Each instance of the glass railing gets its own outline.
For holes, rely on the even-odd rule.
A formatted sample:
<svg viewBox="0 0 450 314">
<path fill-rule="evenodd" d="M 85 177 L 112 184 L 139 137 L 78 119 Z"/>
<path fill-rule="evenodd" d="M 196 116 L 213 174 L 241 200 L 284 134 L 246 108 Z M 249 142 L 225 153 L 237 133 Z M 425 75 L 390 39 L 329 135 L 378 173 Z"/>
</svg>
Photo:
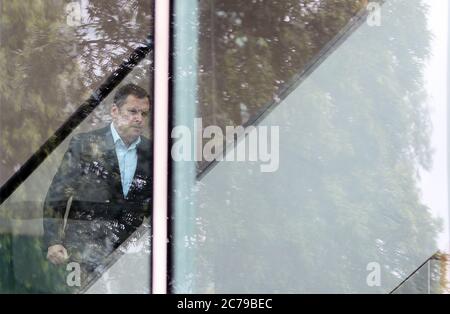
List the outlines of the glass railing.
<svg viewBox="0 0 450 314">
<path fill-rule="evenodd" d="M 448 254 L 441 252 L 439 252 L 427 260 L 415 271 L 410 275 L 397 287 L 390 293 L 394 294 L 450 294 L 450 259 Z"/>
<path fill-rule="evenodd" d="M 110 267 L 112 257 L 127 248 L 135 252 L 149 253 L 148 241 L 138 242 L 134 239 L 146 231 L 147 222 L 112 254 L 107 253 L 97 258 L 101 260 L 95 270 L 84 273 L 83 264 L 69 249 L 67 261 L 56 266 L 46 258 L 47 249 L 43 242 L 44 224 L 55 219 L 67 234 L 76 226 L 85 231 L 78 240 L 78 244 L 89 246 L 96 241 L 93 228 L 110 226 L 102 220 L 76 219 L 73 215 L 81 205 L 100 211 L 108 210 L 104 203 L 98 203 L 93 199 L 105 192 L 100 189 L 81 195 L 67 203 L 68 217 L 46 217 L 43 210 L 47 192 L 64 155 L 73 156 L 67 149 L 70 142 L 81 134 L 110 125 L 113 118 L 111 109 L 116 91 L 130 82 L 150 90 L 152 75 L 152 42 L 153 0 L 113 1 L 28 1 L 0 1 L 0 62 L 4 70 L 0 84 L 0 139 L 1 143 L 0 156 L 0 293 L 18 293 L 81 292 L 91 286 L 96 277 Z M 138 268 L 150 270 L 150 256 Z M 87 167 L 88 175 L 96 174 L 100 168 Z M 149 291 L 150 279 L 148 275 L 145 290 Z M 151 167 L 151 158 L 142 162 Z M 144 134 L 149 135 L 148 125 Z M 129 191 L 136 191 L 133 185 Z M 81 154 L 89 152 L 82 149 Z"/>
</svg>

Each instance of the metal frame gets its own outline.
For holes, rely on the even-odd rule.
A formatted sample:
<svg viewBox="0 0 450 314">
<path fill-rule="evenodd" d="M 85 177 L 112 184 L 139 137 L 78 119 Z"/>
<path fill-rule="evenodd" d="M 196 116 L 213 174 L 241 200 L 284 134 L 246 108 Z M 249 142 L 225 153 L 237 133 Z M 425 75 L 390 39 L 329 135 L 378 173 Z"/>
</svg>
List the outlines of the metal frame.
<svg viewBox="0 0 450 314">
<path fill-rule="evenodd" d="M 166 0 L 155 0 L 155 62 L 154 85 L 154 149 L 154 169 L 153 174 L 154 178 L 153 191 L 152 240 L 152 294 L 167 294 L 167 262 L 168 234 L 167 230 L 168 222 L 168 200 L 167 202 L 168 191 L 169 129 L 169 79 L 170 25 L 170 1 Z"/>
</svg>

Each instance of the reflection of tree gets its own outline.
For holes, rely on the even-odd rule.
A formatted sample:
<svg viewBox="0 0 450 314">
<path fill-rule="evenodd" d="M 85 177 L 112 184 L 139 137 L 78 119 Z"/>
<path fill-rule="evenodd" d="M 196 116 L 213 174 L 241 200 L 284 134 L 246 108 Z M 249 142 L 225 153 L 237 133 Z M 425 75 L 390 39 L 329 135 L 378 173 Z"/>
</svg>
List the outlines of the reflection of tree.
<svg viewBox="0 0 450 314">
<path fill-rule="evenodd" d="M 444 253 L 438 252 L 438 253 L 425 262 L 422 266 L 413 273 L 392 292 L 395 294 L 448 294 L 448 256 Z"/>
<path fill-rule="evenodd" d="M 70 0 L 12 0 L 1 1 L 0 36 L 0 65 L 3 71 L 0 81 L 0 184 L 4 183 L 19 166 L 29 158 L 90 94 L 130 53 L 138 44 L 143 42 L 151 30 L 152 16 L 151 18 L 152 0 L 81 1 L 84 5 L 82 25 L 75 27 L 67 26 L 65 9 Z M 12 251 L 14 247 L 23 247 L 20 252 L 30 252 L 21 256 L 29 256 L 32 261 L 40 260 L 39 241 L 28 236 L 12 236 L 8 234 L 11 230 L 3 227 L 8 224 L 10 218 L 23 219 L 40 218 L 42 208 L 40 202 L 43 198 L 39 191 L 39 187 L 28 186 L 23 191 L 12 196 L 23 208 L 7 208 L 3 205 L 0 210 L 0 219 L 4 222 L 0 228 L 0 245 L 1 249 L 0 262 L 0 291 L 31 291 L 52 289 L 59 290 L 43 277 L 50 266 L 44 263 L 39 270 L 44 272 L 30 276 L 24 276 L 26 282 L 15 282 Z M 132 79 L 138 83 L 148 78 L 148 60 L 145 66 L 139 66 Z M 91 124 L 101 123 L 101 118 L 95 112 L 90 119 Z M 28 199 L 36 200 L 35 204 L 21 202 Z"/>
<path fill-rule="evenodd" d="M 78 50 L 81 52 L 80 59 L 85 69 L 92 69 L 87 74 L 86 79 L 93 82 L 103 79 L 108 72 L 112 72 L 117 64 L 123 61 L 124 56 L 126 56 L 143 43 L 145 39 L 151 31 L 152 17 L 149 13 L 151 6 L 151 1 L 147 0 L 116 0 L 113 6 L 110 1 L 90 1 L 86 7 L 86 19 L 81 26 L 76 29 L 76 37 L 79 38 L 78 43 Z M 147 73 L 145 71 L 139 75 L 144 78 Z"/>
<path fill-rule="evenodd" d="M 388 0 L 383 11 L 383 27 L 370 29 L 365 34 L 355 33 L 361 45 L 340 50 L 339 62 L 328 62 L 324 73 L 302 85 L 302 96 L 297 99 L 298 106 L 285 112 L 285 120 L 281 127 L 290 128 L 291 137 L 282 139 L 289 142 L 289 164 L 280 165 L 286 170 L 283 184 L 257 183 L 250 174 L 246 177 L 231 171 L 224 181 L 227 189 L 214 192 L 205 196 L 214 207 L 200 210 L 199 215 L 207 219 L 207 242 L 198 258 L 214 274 L 201 276 L 205 282 L 215 282 L 216 292 L 297 292 L 320 291 L 342 292 L 363 291 L 375 292 L 366 285 L 367 263 L 374 261 L 380 263 L 384 275 L 382 288 L 394 287 L 399 277 L 404 277 L 433 251 L 438 225 L 421 201 L 417 184 L 419 167 L 429 169 L 431 162 L 429 138 L 430 130 L 422 70 L 429 54 L 430 38 L 426 25 L 427 8 L 421 0 Z M 270 100 L 283 82 L 287 82 L 349 19 L 358 7 L 357 1 L 300 1 L 305 5 L 316 3 L 320 6 L 306 11 L 288 1 L 260 1 L 256 4 L 238 1 L 214 1 L 215 49 L 204 48 L 202 58 L 208 60 L 212 54 L 216 63 L 207 65 L 215 70 L 217 83 L 214 90 L 202 77 L 201 102 L 214 105 L 216 124 L 242 123 L 239 103 L 243 102 L 255 114 L 258 106 Z M 208 121 L 215 121 L 206 107 L 201 107 Z M 249 197 L 256 212 L 243 208 Z M 248 195 L 248 188 L 261 191 L 259 195 Z M 225 199 L 233 206 L 217 202 Z M 204 27 L 213 22 L 207 17 Z M 214 74 L 206 71 L 205 78 Z"/>
<path fill-rule="evenodd" d="M 0 52 L 0 62 L 5 74 L 0 81 L 1 95 L 0 102 L 2 109 L 7 108 L 0 117 L 1 137 L 1 175 L 0 182 L 4 182 L 14 169 L 26 160 L 87 97 L 91 91 L 129 55 L 138 44 L 144 41 L 151 29 L 151 1 L 89 1 L 83 13 L 83 24 L 77 28 L 66 25 L 65 6 L 67 1 L 55 0 L 53 1 L 8 1 L 3 3 L 1 27 L 2 45 Z M 142 69 L 136 74 L 141 81 L 146 75 L 146 69 Z"/>
<path fill-rule="evenodd" d="M 324 47 L 363 7 L 366 0 L 330 1 L 305 0 L 301 1 L 252 1 L 251 5 L 246 1 L 232 0 L 228 1 L 200 1 L 200 53 L 199 92 L 201 100 L 199 110 L 205 125 L 212 124 L 223 127 L 227 125 L 242 125 L 259 114 L 269 102 L 277 101 L 277 96 L 294 75 L 298 74 Z"/>
<path fill-rule="evenodd" d="M 201 21 L 200 76 L 202 104 L 201 111 L 203 117 L 219 125 L 227 125 L 231 122 L 238 125 L 246 122 L 242 117 L 246 110 L 249 115 L 257 114 L 262 106 L 270 102 L 287 81 L 309 62 L 349 21 L 361 9 L 364 2 L 360 0 L 338 1 L 320 1 L 314 0 L 292 1 L 252 1 L 251 5 L 244 1 L 233 0 L 229 1 L 208 1 L 200 2 Z"/>
<path fill-rule="evenodd" d="M 81 77 L 77 77 L 77 64 L 61 54 L 62 42 L 60 34 L 60 30 L 64 22 L 63 9 L 62 3 L 57 1 L 3 1 L 1 25 L 2 33 L 2 45 L 0 49 L 0 61 L 4 75 L 0 78 L 1 93 L 0 103 L 2 111 L 0 118 L 1 138 L 0 153 L 2 157 L 1 166 L 1 184 L 5 181 L 15 168 L 28 158 L 33 151 L 49 136 L 60 122 L 64 112 L 60 106 L 69 102 L 72 97 L 77 99 L 73 87 L 78 85 Z"/>
</svg>

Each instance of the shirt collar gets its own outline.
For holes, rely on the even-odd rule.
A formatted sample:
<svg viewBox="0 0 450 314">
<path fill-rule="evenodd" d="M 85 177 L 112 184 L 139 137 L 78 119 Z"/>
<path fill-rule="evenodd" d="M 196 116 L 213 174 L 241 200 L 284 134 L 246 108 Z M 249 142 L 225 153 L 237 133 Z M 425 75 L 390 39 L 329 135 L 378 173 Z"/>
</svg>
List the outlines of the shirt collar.
<svg viewBox="0 0 450 314">
<path fill-rule="evenodd" d="M 126 146 L 122 139 L 115 128 L 112 122 L 110 126 L 111 128 L 111 132 L 113 139 L 114 144 L 117 145 L 117 141 L 118 142 L 125 147 L 127 147 Z M 127 148 L 130 149 L 134 149 L 139 145 L 141 141 L 141 137 L 140 136 Z"/>
</svg>

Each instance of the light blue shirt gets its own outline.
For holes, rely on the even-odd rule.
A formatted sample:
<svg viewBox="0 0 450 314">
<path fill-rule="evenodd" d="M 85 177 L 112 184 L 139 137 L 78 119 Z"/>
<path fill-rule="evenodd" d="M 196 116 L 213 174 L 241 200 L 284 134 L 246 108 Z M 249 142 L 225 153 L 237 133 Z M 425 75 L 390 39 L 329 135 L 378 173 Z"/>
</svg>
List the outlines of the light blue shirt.
<svg viewBox="0 0 450 314">
<path fill-rule="evenodd" d="M 128 147 L 125 144 L 112 123 L 111 124 L 111 129 L 113 140 L 115 145 L 115 149 L 118 160 L 120 170 L 122 187 L 123 191 L 124 197 L 126 197 L 131 186 L 133 180 L 137 165 L 137 146 L 141 141 L 140 137 L 135 141 Z"/>
</svg>

